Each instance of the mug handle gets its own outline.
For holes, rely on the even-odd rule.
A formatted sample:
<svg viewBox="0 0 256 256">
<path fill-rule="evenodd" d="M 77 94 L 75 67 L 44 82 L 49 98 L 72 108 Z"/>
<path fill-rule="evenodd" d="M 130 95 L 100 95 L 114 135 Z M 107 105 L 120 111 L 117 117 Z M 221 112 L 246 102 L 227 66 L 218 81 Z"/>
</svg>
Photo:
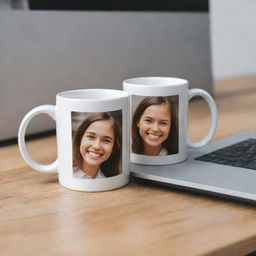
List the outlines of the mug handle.
<svg viewBox="0 0 256 256">
<path fill-rule="evenodd" d="M 189 92 L 189 100 L 196 96 L 199 96 L 204 98 L 208 104 L 210 110 L 211 116 L 211 125 L 209 130 L 206 136 L 201 140 L 197 142 L 191 142 L 187 137 L 188 146 L 194 148 L 199 148 L 204 146 L 208 143 L 209 143 L 213 136 L 215 132 L 217 124 L 217 108 L 215 103 L 213 99 L 210 94 L 205 91 L 201 89 L 195 88 L 197 89 L 190 89 Z"/>
<path fill-rule="evenodd" d="M 46 114 L 53 118 L 56 122 L 56 117 L 55 108 L 57 108 L 53 105 L 41 105 L 31 110 L 26 114 L 21 123 L 19 129 L 18 135 L 18 139 L 19 149 L 23 158 L 29 166 L 40 172 L 48 173 L 57 172 L 57 160 L 51 164 L 47 165 L 44 165 L 37 162 L 33 160 L 27 151 L 26 145 L 25 142 L 25 134 L 27 126 L 31 119 L 35 116 L 39 114 Z"/>
</svg>

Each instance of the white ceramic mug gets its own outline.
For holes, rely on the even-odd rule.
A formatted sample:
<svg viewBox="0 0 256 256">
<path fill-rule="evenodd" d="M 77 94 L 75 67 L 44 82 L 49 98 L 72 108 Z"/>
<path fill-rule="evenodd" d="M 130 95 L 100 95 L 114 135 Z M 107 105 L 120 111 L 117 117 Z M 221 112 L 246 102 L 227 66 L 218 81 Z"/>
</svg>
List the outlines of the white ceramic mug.
<svg viewBox="0 0 256 256">
<path fill-rule="evenodd" d="M 128 183 L 129 179 L 129 171 L 128 167 L 129 161 L 129 122 L 128 118 L 129 112 L 129 94 L 121 90 L 99 89 L 85 89 L 83 90 L 75 90 L 58 93 L 56 97 L 56 106 L 52 105 L 43 105 L 35 108 L 26 114 L 21 123 L 18 136 L 19 148 L 24 160 L 33 168 L 38 171 L 47 173 L 52 172 L 58 172 L 59 181 L 62 186 L 75 190 L 84 191 L 104 191 L 118 188 Z M 30 120 L 35 116 L 42 113 L 50 116 L 56 121 L 57 139 L 57 160 L 53 163 L 49 165 L 44 165 L 37 162 L 32 159 L 26 150 L 25 137 L 26 128 Z"/>
<path fill-rule="evenodd" d="M 131 162 L 148 165 L 159 165 L 174 164 L 183 161 L 187 158 L 188 147 L 196 148 L 204 146 L 210 141 L 214 134 L 217 123 L 217 110 L 216 105 L 212 97 L 205 91 L 201 89 L 189 89 L 189 84 L 187 80 L 178 78 L 168 77 L 142 77 L 129 79 L 123 82 L 123 89 L 130 94 L 131 124 Z M 187 132 L 187 122 L 188 104 L 189 100 L 196 96 L 201 96 L 206 100 L 209 106 L 211 114 L 211 125 L 208 133 L 203 139 L 197 142 L 192 142 L 188 139 Z"/>
</svg>

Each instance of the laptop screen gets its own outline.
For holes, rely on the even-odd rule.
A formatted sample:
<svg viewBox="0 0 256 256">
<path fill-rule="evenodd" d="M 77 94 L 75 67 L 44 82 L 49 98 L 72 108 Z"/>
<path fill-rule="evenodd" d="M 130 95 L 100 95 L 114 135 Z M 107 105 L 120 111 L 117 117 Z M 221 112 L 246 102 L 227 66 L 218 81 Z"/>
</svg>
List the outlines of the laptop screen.
<svg viewBox="0 0 256 256">
<path fill-rule="evenodd" d="M 192 1 L 182 0 L 177 1 L 161 0 L 156 1 L 152 0 L 143 1 L 145 0 L 134 1 L 126 0 L 125 1 L 115 0 L 96 1 L 92 0 L 87 1 L 81 0 L 58 0 L 54 1 L 50 0 L 29 0 L 29 9 L 54 10 L 109 10 L 132 11 L 169 11 L 202 12 L 208 12 L 209 8 L 207 0 L 194 0 Z"/>
</svg>

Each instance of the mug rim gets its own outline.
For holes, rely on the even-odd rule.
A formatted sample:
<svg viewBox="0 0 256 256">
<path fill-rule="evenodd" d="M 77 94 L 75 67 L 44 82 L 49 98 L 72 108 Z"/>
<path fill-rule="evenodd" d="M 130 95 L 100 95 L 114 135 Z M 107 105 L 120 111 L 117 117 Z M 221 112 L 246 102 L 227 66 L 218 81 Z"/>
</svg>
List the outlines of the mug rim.
<svg viewBox="0 0 256 256">
<path fill-rule="evenodd" d="M 92 89 L 80 89 L 70 90 L 64 91 L 57 93 L 56 97 L 61 99 L 74 101 L 105 101 L 114 100 L 127 97 L 130 95 L 126 92 L 121 90 L 114 89 L 94 88 Z M 88 93 L 88 95 L 85 94 Z"/>
<path fill-rule="evenodd" d="M 157 86 L 159 89 L 159 85 L 161 87 L 178 86 L 188 84 L 188 80 L 182 78 L 172 77 L 171 77 L 151 76 L 149 77 L 138 77 L 126 79 L 123 83 L 131 86 L 144 87 L 153 87 Z"/>
</svg>

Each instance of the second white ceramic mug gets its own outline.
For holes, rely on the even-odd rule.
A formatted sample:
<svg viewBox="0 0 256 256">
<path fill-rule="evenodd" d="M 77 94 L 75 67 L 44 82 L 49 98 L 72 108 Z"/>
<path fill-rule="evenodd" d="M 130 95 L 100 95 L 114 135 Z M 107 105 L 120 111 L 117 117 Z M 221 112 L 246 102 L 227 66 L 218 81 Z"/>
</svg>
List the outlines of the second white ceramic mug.
<svg viewBox="0 0 256 256">
<path fill-rule="evenodd" d="M 217 110 L 215 102 L 209 93 L 201 89 L 189 89 L 189 84 L 187 80 L 179 78 L 167 77 L 142 77 L 129 79 L 123 82 L 123 89 L 130 94 L 131 116 L 131 162 L 148 165 L 157 165 L 174 164 L 183 161 L 187 158 L 188 151 L 188 147 L 197 148 L 206 145 L 212 138 L 216 129 L 217 121 Z M 197 142 L 191 142 L 187 135 L 187 124 L 188 106 L 189 100 L 196 96 L 201 96 L 206 100 L 209 106 L 211 115 L 211 126 L 206 136 L 201 140 Z"/>
</svg>

